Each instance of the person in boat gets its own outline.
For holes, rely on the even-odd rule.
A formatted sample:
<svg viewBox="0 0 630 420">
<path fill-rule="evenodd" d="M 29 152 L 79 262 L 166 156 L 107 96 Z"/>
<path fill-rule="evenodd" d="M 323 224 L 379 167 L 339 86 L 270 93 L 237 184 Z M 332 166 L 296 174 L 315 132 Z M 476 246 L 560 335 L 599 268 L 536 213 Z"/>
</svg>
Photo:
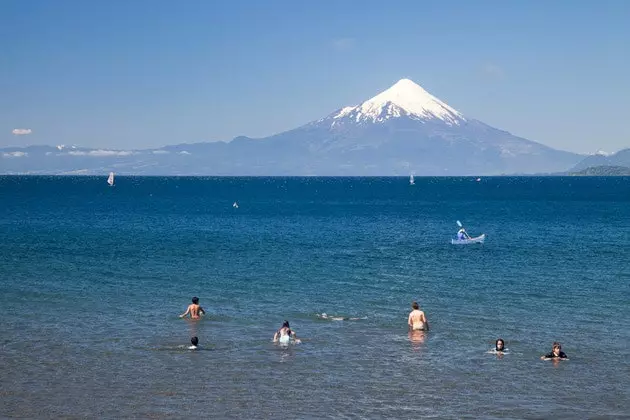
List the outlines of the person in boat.
<svg viewBox="0 0 630 420">
<path fill-rule="evenodd" d="M 191 346 L 187 348 L 190 350 L 194 350 L 198 349 L 198 343 L 199 341 L 197 336 L 193 336 L 191 339 Z"/>
<path fill-rule="evenodd" d="M 562 353 L 562 348 L 560 343 L 558 342 L 554 342 L 552 346 L 552 352 L 549 353 L 541 357 L 542 360 L 553 360 L 568 359 L 567 355 L 563 352 Z"/>
<path fill-rule="evenodd" d="M 418 303 L 414 301 L 412 304 L 412 310 L 409 315 L 408 320 L 408 325 L 411 331 L 429 331 L 429 324 L 424 312 L 419 309 Z"/>
<path fill-rule="evenodd" d="M 281 344 L 288 344 L 291 342 L 292 338 L 296 344 L 301 342 L 296 336 L 296 332 L 290 329 L 289 321 L 285 320 L 282 325 L 281 328 L 276 331 L 273 338 L 273 342 L 278 342 Z"/>
<path fill-rule="evenodd" d="M 471 238 L 468 234 L 463 227 L 458 231 L 457 235 L 457 239 L 460 240 L 471 239 Z"/>
<path fill-rule="evenodd" d="M 185 313 L 181 314 L 180 318 L 186 317 L 185 316 L 189 315 L 191 319 L 198 319 L 200 318 L 200 314 L 204 314 L 205 316 L 205 311 L 199 304 L 199 298 L 195 296 L 195 297 L 192 298 L 192 304 L 189 305 Z"/>
</svg>

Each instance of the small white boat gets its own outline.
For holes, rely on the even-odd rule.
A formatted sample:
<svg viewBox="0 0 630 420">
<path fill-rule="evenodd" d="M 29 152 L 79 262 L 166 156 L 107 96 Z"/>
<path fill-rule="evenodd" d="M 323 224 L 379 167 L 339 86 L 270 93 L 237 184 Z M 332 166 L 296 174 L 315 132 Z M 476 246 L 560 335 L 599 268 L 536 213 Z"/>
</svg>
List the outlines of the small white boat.
<svg viewBox="0 0 630 420">
<path fill-rule="evenodd" d="M 410 177 L 409 181 L 410 185 L 415 185 L 414 176 L 412 175 L 410 175 Z"/>
<path fill-rule="evenodd" d="M 237 209 L 239 207 L 237 202 L 234 202 L 233 204 L 233 208 Z"/>
<path fill-rule="evenodd" d="M 451 239 L 451 244 L 473 244 L 478 243 L 483 244 L 484 241 L 486 236 L 487 235 L 483 234 L 481 235 L 473 238 L 465 239 Z"/>
<path fill-rule="evenodd" d="M 113 186 L 114 184 L 114 173 L 112 172 L 110 172 L 108 177 L 107 182 L 109 185 L 109 186 Z"/>
</svg>

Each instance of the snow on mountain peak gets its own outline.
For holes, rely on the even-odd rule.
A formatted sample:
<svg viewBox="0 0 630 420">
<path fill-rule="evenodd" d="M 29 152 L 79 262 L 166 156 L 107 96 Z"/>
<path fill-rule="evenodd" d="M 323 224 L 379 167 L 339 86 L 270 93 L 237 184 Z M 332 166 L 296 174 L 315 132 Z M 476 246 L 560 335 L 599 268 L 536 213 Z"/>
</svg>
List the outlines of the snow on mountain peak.
<svg viewBox="0 0 630 420">
<path fill-rule="evenodd" d="M 402 79 L 388 89 L 355 107 L 345 107 L 332 117 L 336 119 L 348 116 L 359 122 L 365 121 L 380 122 L 402 116 L 423 120 L 438 119 L 449 125 L 459 125 L 461 121 L 466 121 L 463 115 L 443 102 L 409 79 Z"/>
</svg>

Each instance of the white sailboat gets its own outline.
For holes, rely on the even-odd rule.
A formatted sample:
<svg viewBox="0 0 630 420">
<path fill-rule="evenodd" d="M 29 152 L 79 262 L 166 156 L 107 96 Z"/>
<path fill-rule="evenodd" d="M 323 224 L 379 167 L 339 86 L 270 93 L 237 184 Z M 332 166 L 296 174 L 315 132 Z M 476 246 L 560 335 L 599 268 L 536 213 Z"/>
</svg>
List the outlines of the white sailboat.
<svg viewBox="0 0 630 420">
<path fill-rule="evenodd" d="M 234 202 L 233 204 L 233 208 L 237 208 L 236 209 L 239 207 L 237 202 Z"/>
<path fill-rule="evenodd" d="M 410 185 L 415 185 L 414 176 L 412 175 L 410 175 L 410 177 L 409 181 Z"/>
<path fill-rule="evenodd" d="M 109 186 L 113 186 L 114 184 L 114 173 L 112 172 L 110 172 L 108 177 L 107 182 L 109 185 Z"/>
</svg>

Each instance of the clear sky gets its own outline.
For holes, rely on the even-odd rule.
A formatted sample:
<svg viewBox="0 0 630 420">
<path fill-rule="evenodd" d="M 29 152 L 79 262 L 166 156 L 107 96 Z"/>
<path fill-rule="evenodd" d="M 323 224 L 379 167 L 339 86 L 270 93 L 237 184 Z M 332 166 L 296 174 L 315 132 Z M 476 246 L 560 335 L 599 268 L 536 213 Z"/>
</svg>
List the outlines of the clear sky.
<svg viewBox="0 0 630 420">
<path fill-rule="evenodd" d="M 75 144 L 88 147 L 141 148 L 188 142 L 227 140 L 239 135 L 258 137 L 284 131 L 322 117 L 343 106 L 356 104 L 382 91 L 403 77 L 410 78 L 468 117 L 557 148 L 579 152 L 614 151 L 630 145 L 630 0 L 580 1 L 563 0 L 543 1 L 405 1 L 341 0 L 303 1 L 125 0 L 0 0 L 0 146 L 39 144 Z M 32 129 L 32 134 L 13 135 L 13 129 Z"/>
</svg>

